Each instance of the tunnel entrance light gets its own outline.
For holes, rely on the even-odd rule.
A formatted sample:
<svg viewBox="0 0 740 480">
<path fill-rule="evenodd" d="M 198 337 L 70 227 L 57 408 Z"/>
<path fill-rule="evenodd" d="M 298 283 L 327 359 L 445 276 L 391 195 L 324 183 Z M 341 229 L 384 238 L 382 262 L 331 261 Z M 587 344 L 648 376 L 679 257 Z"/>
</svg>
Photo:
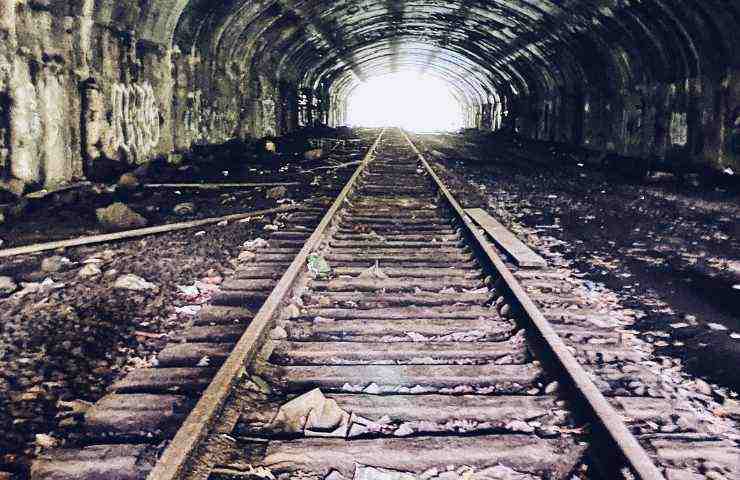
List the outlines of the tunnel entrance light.
<svg viewBox="0 0 740 480">
<path fill-rule="evenodd" d="M 373 78 L 357 86 L 348 99 L 348 125 L 369 127 L 398 126 L 411 131 L 419 132 L 456 130 L 463 126 L 463 118 L 462 105 L 455 99 L 446 83 L 436 78 L 409 72 L 405 73 L 390 74 Z"/>
</svg>

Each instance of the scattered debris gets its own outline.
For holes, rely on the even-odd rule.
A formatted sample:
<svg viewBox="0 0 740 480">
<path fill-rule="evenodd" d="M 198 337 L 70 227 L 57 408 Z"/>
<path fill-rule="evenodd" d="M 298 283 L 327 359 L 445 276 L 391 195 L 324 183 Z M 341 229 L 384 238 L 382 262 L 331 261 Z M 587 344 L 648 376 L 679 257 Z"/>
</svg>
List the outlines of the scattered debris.
<svg viewBox="0 0 740 480">
<path fill-rule="evenodd" d="M 331 272 L 331 268 L 326 260 L 320 255 L 313 254 L 308 257 L 308 270 L 313 274 L 315 278 L 323 278 L 328 276 Z"/>
<path fill-rule="evenodd" d="M 48 449 L 56 447 L 59 443 L 58 440 L 51 436 L 46 434 L 35 434 L 35 441 L 36 445 L 42 449 Z"/>
<path fill-rule="evenodd" d="M 196 209 L 194 202 L 184 202 L 179 204 L 178 204 L 173 207 L 173 212 L 178 215 L 182 216 L 194 214 Z"/>
<path fill-rule="evenodd" d="M 380 269 L 378 260 L 376 260 L 375 264 L 362 272 L 359 277 L 362 278 L 386 279 L 390 277 Z"/>
<path fill-rule="evenodd" d="M 86 263 L 78 272 L 78 276 L 84 279 L 94 277 L 102 274 L 102 270 L 97 263 Z"/>
<path fill-rule="evenodd" d="M 60 256 L 51 256 L 53 257 L 48 257 L 42 260 L 41 265 L 41 270 L 45 272 L 52 273 L 59 272 L 69 267 L 72 263 L 68 258 Z"/>
<path fill-rule="evenodd" d="M 336 401 L 325 397 L 318 387 L 290 401 L 282 406 L 271 423 L 271 428 L 288 433 L 303 433 L 307 436 L 320 436 L 346 438 L 350 420 L 350 414 L 339 407 Z"/>
<path fill-rule="evenodd" d="M 271 330 L 269 335 L 271 339 L 276 341 L 279 340 L 283 340 L 287 338 L 288 334 L 286 330 L 281 326 L 277 326 Z"/>
<path fill-rule="evenodd" d="M 158 291 L 159 287 L 134 274 L 126 274 L 117 278 L 112 288 L 131 290 L 134 291 Z"/>
<path fill-rule="evenodd" d="M 263 249 L 269 247 L 269 243 L 265 240 L 261 238 L 257 238 L 253 240 L 248 241 L 243 244 L 243 248 L 247 250 L 253 251 L 259 249 Z"/>
<path fill-rule="evenodd" d="M 315 161 L 320 159 L 324 157 L 325 153 L 323 149 L 319 148 L 317 149 L 313 149 L 305 152 L 304 155 L 304 159 L 308 161 Z"/>
<path fill-rule="evenodd" d="M 19 286 L 15 282 L 13 278 L 6 276 L 0 276 L 0 296 L 6 296 L 11 294 L 17 290 Z"/>
<path fill-rule="evenodd" d="M 269 199 L 277 200 L 285 197 L 287 193 L 287 188 L 284 186 L 278 186 L 268 189 L 266 192 L 266 198 Z"/>
</svg>

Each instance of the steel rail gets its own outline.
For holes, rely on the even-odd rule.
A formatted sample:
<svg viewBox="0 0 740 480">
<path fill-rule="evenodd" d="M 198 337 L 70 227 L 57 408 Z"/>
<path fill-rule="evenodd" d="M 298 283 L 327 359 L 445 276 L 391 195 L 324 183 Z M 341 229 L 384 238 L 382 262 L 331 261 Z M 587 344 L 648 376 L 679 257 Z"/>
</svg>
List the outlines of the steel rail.
<svg viewBox="0 0 740 480">
<path fill-rule="evenodd" d="M 602 394 L 584 369 L 568 349 L 566 345 L 547 319 L 532 300 L 495 250 L 493 250 L 483 234 L 476 228 L 449 190 L 405 132 L 401 130 L 402 134 L 414 150 L 422 164 L 461 222 L 476 241 L 488 259 L 499 273 L 513 295 L 521 306 L 549 351 L 559 363 L 577 392 L 591 409 L 593 417 L 605 430 L 628 466 L 643 480 L 665 480 L 664 476 L 624 423 L 621 417 Z"/>
<path fill-rule="evenodd" d="M 236 382 L 244 374 L 246 365 L 255 358 L 271 325 L 274 316 L 293 288 L 299 276 L 304 270 L 308 257 L 322 242 L 328 227 L 335 218 L 345 200 L 370 162 L 385 132 L 383 128 L 364 158 L 305 244 L 290 265 L 251 322 L 222 366 L 180 428 L 147 478 L 149 480 L 176 480 L 187 468 L 193 454 L 206 437 L 230 395 Z"/>
</svg>

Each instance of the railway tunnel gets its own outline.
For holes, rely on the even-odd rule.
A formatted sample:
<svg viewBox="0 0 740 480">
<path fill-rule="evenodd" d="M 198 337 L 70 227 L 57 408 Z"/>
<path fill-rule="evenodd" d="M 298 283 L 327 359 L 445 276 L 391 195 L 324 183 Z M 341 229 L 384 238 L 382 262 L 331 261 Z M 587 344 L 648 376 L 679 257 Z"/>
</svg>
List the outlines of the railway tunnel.
<svg viewBox="0 0 740 480">
<path fill-rule="evenodd" d="M 554 2 L 550 1 L 488 2 L 374 2 L 50 1 L 4 1 L 0 18 L 3 36 L 0 117 L 0 165 L 5 179 L 50 186 L 82 177 L 104 159 L 136 164 L 199 143 L 282 134 L 310 124 L 344 125 L 351 95 L 361 83 L 392 72 L 415 72 L 444 81 L 460 106 L 462 126 L 487 130 L 509 130 L 526 138 L 554 141 L 637 159 L 661 158 L 719 170 L 738 170 L 738 9 L 733 1 Z"/>
<path fill-rule="evenodd" d="M 139 478 L 295 478 L 281 471 L 262 470 L 257 457 L 238 457 L 252 441 L 275 457 L 310 456 L 303 479 L 461 479 L 626 478 L 687 480 L 740 478 L 736 461 L 740 434 L 740 240 L 740 4 L 733 0 L 275 0 L 0 0 L 0 431 L 0 480 Z M 357 442 L 336 443 L 336 432 L 300 431 L 261 420 L 284 415 L 309 387 L 321 387 L 326 412 L 335 400 L 349 439 L 355 413 L 368 412 Z M 253 368 L 244 339 L 259 325 L 259 338 L 277 344 L 268 364 Z M 237 384 L 217 406 L 240 420 L 225 428 L 214 407 L 200 406 L 204 390 Z M 227 382 L 217 377 L 234 365 L 245 365 L 251 377 Z M 192 410 L 211 415 L 194 441 Z M 201 440 L 230 454 L 200 456 Z M 298 304 L 281 284 L 308 288 Z M 620 452 L 600 466 L 599 449 Z M 550 322 L 564 344 L 548 344 Z M 591 394 L 583 395 L 579 381 L 594 382 Z M 549 367 L 546 354 L 571 368 Z M 211 467 L 210 476 L 191 466 L 190 461 Z M 569 411 L 571 396 L 587 406 Z M 619 461 L 634 472 L 616 475 Z M 234 405 L 238 393 L 251 400 Z"/>
</svg>

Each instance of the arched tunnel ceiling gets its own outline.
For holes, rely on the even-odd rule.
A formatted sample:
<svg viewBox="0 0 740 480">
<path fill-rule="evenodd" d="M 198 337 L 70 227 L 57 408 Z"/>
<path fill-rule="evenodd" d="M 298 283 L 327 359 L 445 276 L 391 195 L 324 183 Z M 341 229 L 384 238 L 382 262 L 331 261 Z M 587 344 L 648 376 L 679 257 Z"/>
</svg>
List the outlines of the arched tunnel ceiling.
<svg viewBox="0 0 740 480">
<path fill-rule="evenodd" d="M 738 51 L 740 16 L 740 6 L 735 0 L 447 0 L 278 1 L 252 0 L 155 0 L 135 3 L 138 9 L 126 9 L 127 2 L 96 0 L 95 11 L 99 23 L 127 23 L 145 39 L 164 45 L 177 45 L 183 52 L 194 52 L 211 64 L 214 73 L 273 75 L 278 80 L 291 80 L 306 88 L 324 88 L 341 97 L 351 91 L 356 83 L 370 77 L 406 68 L 443 77 L 466 103 L 484 103 L 490 95 L 542 95 L 554 89 L 577 90 L 591 85 L 607 92 L 654 81 L 670 81 L 702 75 L 719 77 L 726 68 L 740 64 Z"/>
<path fill-rule="evenodd" d="M 738 53 L 730 47 L 736 45 L 740 6 L 731 0 L 644 0 L 602 1 L 571 0 L 559 1 L 531 0 L 481 1 L 389 0 L 333 1 L 162 0 L 143 3 L 137 28 L 144 37 L 162 44 L 173 42 L 182 48 L 195 47 L 205 54 L 230 61 L 253 62 L 249 55 L 260 41 L 269 40 L 268 55 L 273 63 L 307 85 L 338 81 L 348 84 L 374 74 L 392 71 L 402 64 L 423 70 L 434 64 L 454 83 L 466 78 L 463 87 L 471 97 L 484 95 L 496 88 L 528 89 L 535 78 L 538 85 L 567 85 L 575 82 L 596 83 L 604 80 L 603 72 L 611 70 L 611 87 L 627 82 L 688 77 L 720 69 L 725 62 L 738 63 Z M 117 2 L 99 0 L 97 12 L 100 19 L 109 21 L 117 19 Z"/>
</svg>

